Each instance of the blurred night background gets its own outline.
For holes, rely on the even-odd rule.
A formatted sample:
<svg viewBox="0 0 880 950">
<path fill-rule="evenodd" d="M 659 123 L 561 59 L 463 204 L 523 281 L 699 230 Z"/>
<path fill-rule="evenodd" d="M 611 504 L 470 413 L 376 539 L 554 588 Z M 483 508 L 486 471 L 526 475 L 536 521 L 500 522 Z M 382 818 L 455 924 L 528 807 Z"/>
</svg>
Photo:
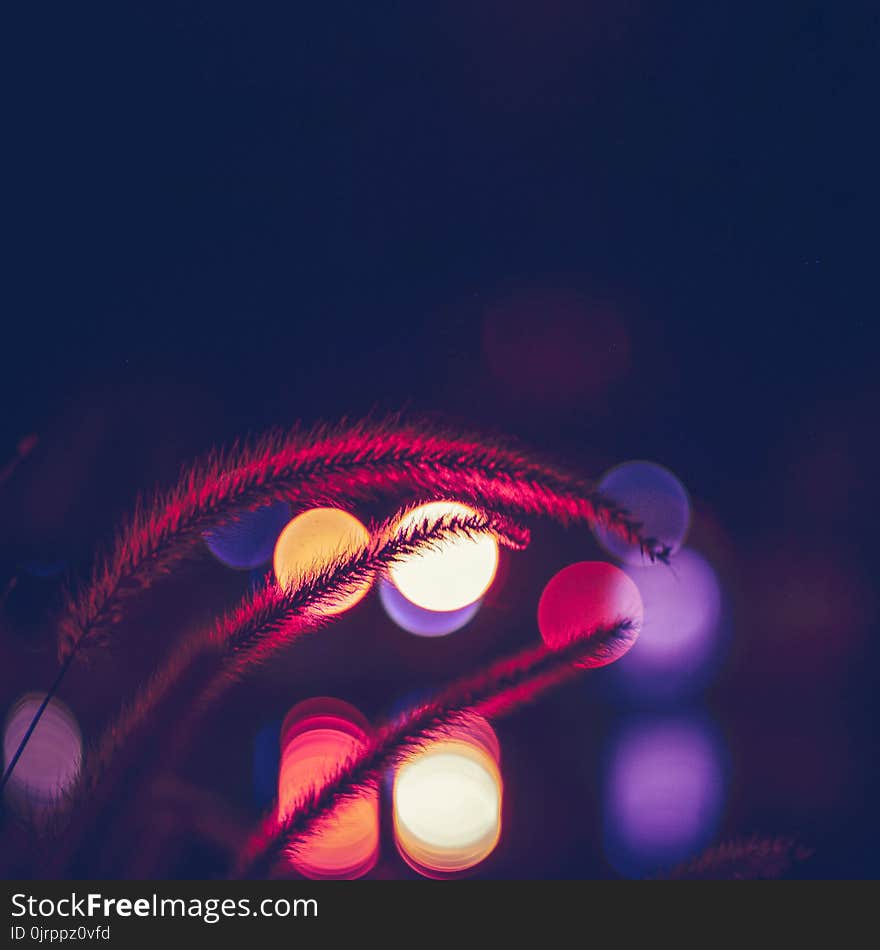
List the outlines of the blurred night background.
<svg viewBox="0 0 880 950">
<path fill-rule="evenodd" d="M 664 769 L 664 736 L 698 746 L 688 752 L 716 777 L 708 802 L 682 778 L 700 846 L 746 834 L 793 836 L 813 852 L 796 876 L 877 877 L 876 537 L 868 525 L 876 483 L 877 353 L 872 338 L 876 277 L 867 271 L 876 217 L 864 197 L 874 171 L 866 74 L 877 50 L 860 5 L 476 1 L 470 3 L 295 5 L 271 9 L 227 2 L 26 8 L 8 28 L 13 79 L 6 84 L 3 318 L 0 519 L 0 698 L 3 716 L 23 692 L 46 689 L 56 673 L 54 616 L 65 580 L 81 578 L 139 492 L 172 483 L 182 464 L 215 446 L 266 428 L 400 410 L 416 418 L 513 437 L 571 469 L 597 479 L 622 461 L 648 459 L 674 472 L 691 498 L 689 549 L 711 567 L 720 597 L 711 670 L 673 690 L 627 690 L 610 669 L 583 678 L 498 724 L 506 796 L 502 840 L 477 877 L 575 878 L 655 873 L 663 862 L 619 855 L 618 815 L 620 770 Z M 415 638 L 392 623 L 374 592 L 333 627 L 234 689 L 206 724 L 178 786 L 230 833 L 253 824 L 274 793 L 271 750 L 286 710 L 308 696 L 340 696 L 376 722 L 421 689 L 536 639 L 536 602 L 550 577 L 572 561 L 607 557 L 589 532 L 538 522 L 526 553 L 504 553 L 499 576 L 474 620 L 449 637 Z M 139 601 L 125 632 L 88 664 L 76 664 L 60 692 L 88 741 L 179 635 L 239 599 L 251 579 L 205 555 Z M 165 873 L 198 877 L 222 872 L 222 832 L 180 831 L 160 806 L 149 820 L 169 825 Z M 414 877 L 385 833 L 377 877 Z"/>
</svg>

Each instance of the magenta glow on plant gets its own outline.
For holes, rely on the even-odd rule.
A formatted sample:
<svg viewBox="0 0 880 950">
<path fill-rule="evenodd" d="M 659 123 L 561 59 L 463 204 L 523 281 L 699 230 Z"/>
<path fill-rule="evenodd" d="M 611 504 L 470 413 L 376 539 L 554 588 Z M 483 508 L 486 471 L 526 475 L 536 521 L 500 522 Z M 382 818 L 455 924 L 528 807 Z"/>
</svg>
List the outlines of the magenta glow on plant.
<svg viewBox="0 0 880 950">
<path fill-rule="evenodd" d="M 422 608 L 408 600 L 390 581 L 383 579 L 379 586 L 379 596 L 383 607 L 390 618 L 405 631 L 421 637 L 439 637 L 448 635 L 464 627 L 476 616 L 482 603 L 481 599 L 457 610 L 447 611 L 435 611 Z"/>
<path fill-rule="evenodd" d="M 376 730 L 365 747 L 344 762 L 290 812 L 269 816 L 241 850 L 234 875 L 245 879 L 266 876 L 286 857 L 294 856 L 322 832 L 324 821 L 332 818 L 336 810 L 361 795 L 374 792 L 388 768 L 399 765 L 424 749 L 426 741 L 433 740 L 448 727 L 460 723 L 462 715 L 477 713 L 489 719 L 505 716 L 575 676 L 579 671 L 611 663 L 631 641 L 635 629 L 632 620 L 623 620 L 612 628 L 583 630 L 573 641 L 554 649 L 541 645 L 498 660 L 477 673 L 458 679 L 434 696 Z"/>
<path fill-rule="evenodd" d="M 644 619 L 640 636 L 628 654 L 615 669 L 614 675 L 629 691 L 642 696 L 673 696 L 702 685 L 714 666 L 723 645 L 723 603 L 721 587 L 716 572 L 700 554 L 686 547 L 675 556 L 671 567 L 655 570 L 651 567 L 627 567 L 625 571 L 638 587 L 644 606 Z"/>
<path fill-rule="evenodd" d="M 369 740 L 369 724 L 356 708 L 340 700 L 327 697 L 320 697 L 301 702 L 288 713 L 281 728 L 280 743 L 281 749 L 278 782 L 278 808 L 280 817 L 288 812 L 340 762 L 365 746 Z M 348 801 L 305 848 L 290 858 L 291 865 L 306 877 L 314 879 L 330 878 L 355 879 L 369 872 L 379 858 L 379 798 L 377 789 L 370 789 Z"/>
<path fill-rule="evenodd" d="M 642 533 L 658 540 L 675 553 L 685 541 L 690 524 L 690 504 L 686 490 L 674 474 L 659 464 L 647 461 L 630 461 L 617 466 L 606 473 L 599 484 L 599 491 L 611 498 L 630 513 L 634 520 L 643 524 Z M 629 565 L 648 565 L 652 562 L 643 556 L 637 544 L 629 543 L 626 539 L 602 526 L 596 526 L 593 531 L 601 546 L 612 556 Z"/>
<path fill-rule="evenodd" d="M 389 578 L 406 598 L 424 609 L 443 612 L 462 609 L 480 599 L 492 584 L 497 572 L 499 554 L 497 541 L 490 533 L 477 536 L 455 536 L 401 559 L 389 567 Z M 474 509 L 457 501 L 436 501 L 413 508 L 404 515 L 399 523 L 401 527 L 420 525 L 425 519 L 447 516 L 465 517 L 476 513 Z"/>
<path fill-rule="evenodd" d="M 646 720 L 628 727 L 616 739 L 606 769 L 604 799 L 604 843 L 606 856 L 615 869 L 627 876 L 639 876 L 667 868 L 698 852 L 712 840 L 718 828 L 725 799 L 724 755 L 719 738 L 710 725 L 701 719 L 668 718 L 656 720 Z"/>
<path fill-rule="evenodd" d="M 416 871 L 426 877 L 440 879 L 460 874 L 480 864 L 495 848 L 501 835 L 503 784 L 500 768 L 500 746 L 493 728 L 483 717 L 471 714 L 458 723 L 445 727 L 444 732 L 396 768 L 392 791 L 394 839 L 401 857 Z"/>
<path fill-rule="evenodd" d="M 546 585 L 539 601 L 537 613 L 538 628 L 542 639 L 549 648 L 557 649 L 586 635 L 592 630 L 611 627 L 625 619 L 633 623 L 629 638 L 617 642 L 617 651 L 604 656 L 601 663 L 591 658 L 591 666 L 605 665 L 619 659 L 636 641 L 643 618 L 643 606 L 638 588 L 620 568 L 602 561 L 583 561 L 569 565 L 555 574 Z"/>
<path fill-rule="evenodd" d="M 176 486 L 138 509 L 122 527 L 109 554 L 96 560 L 89 580 L 68 598 L 59 625 L 59 660 L 102 642 L 100 634 L 119 621 L 124 603 L 136 592 L 142 592 L 189 554 L 189 532 L 208 530 L 242 506 L 254 509 L 283 500 L 296 505 L 311 505 L 316 497 L 340 503 L 406 491 L 430 498 L 447 497 L 452 483 L 456 497 L 490 509 L 500 505 L 509 516 L 541 514 L 563 523 L 602 524 L 643 548 L 648 559 L 666 561 L 669 553 L 662 544 L 644 536 L 630 518 L 581 479 L 490 441 L 388 423 L 270 434 L 250 443 L 212 454 L 184 472 Z"/>
</svg>

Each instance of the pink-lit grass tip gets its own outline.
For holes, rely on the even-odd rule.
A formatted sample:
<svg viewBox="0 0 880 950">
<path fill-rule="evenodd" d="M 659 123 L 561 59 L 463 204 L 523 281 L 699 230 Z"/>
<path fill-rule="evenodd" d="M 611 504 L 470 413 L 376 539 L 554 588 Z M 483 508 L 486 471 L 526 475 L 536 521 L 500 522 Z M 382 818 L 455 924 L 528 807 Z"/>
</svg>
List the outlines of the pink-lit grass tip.
<svg viewBox="0 0 880 950">
<path fill-rule="evenodd" d="M 637 638 L 643 622 L 644 610 L 638 587 L 622 570 L 606 562 L 584 561 L 569 565 L 554 575 L 545 587 L 539 602 L 537 616 L 539 631 L 546 646 L 554 650 L 563 648 L 602 629 L 607 629 L 626 622 L 620 635 L 600 654 L 585 659 L 580 665 L 584 668 L 595 668 L 613 663 L 630 650 Z"/>
</svg>

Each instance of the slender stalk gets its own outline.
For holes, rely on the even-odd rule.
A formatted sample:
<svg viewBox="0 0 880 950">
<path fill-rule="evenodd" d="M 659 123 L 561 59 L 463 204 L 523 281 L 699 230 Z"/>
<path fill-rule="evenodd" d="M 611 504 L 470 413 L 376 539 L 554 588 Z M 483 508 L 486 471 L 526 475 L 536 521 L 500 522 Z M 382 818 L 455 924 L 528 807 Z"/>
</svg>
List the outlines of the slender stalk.
<svg viewBox="0 0 880 950">
<path fill-rule="evenodd" d="M 285 589 L 272 582 L 247 597 L 209 629 L 184 639 L 140 691 L 123 707 L 86 758 L 85 766 L 65 805 L 68 822 L 62 824 L 59 835 L 68 840 L 58 848 L 59 870 L 69 863 L 90 829 L 100 820 L 108 801 L 119 811 L 125 810 L 131 796 L 117 794 L 121 782 L 137 787 L 137 778 L 159 760 L 167 760 L 181 751 L 205 710 L 219 697 L 230 682 L 256 670 L 274 654 L 330 620 L 325 611 L 346 598 L 365 581 L 405 557 L 456 535 L 474 536 L 492 532 L 506 546 L 518 548 L 528 543 L 528 533 L 502 516 L 480 512 L 464 515 L 445 514 L 399 529 L 404 510 L 375 528 L 368 542 L 306 572 L 297 584 Z"/>
<path fill-rule="evenodd" d="M 344 506 L 357 501 L 404 493 L 422 499 L 455 498 L 516 517 L 542 515 L 563 522 L 601 526 L 640 546 L 646 557 L 665 559 L 670 551 L 658 541 L 640 534 L 641 526 L 625 510 L 580 478 L 495 441 L 391 422 L 361 423 L 338 428 L 270 434 L 251 444 L 216 453 L 184 472 L 175 488 L 135 507 L 135 512 L 119 533 L 110 553 L 96 562 L 90 579 L 78 593 L 69 595 L 59 630 L 59 656 L 63 659 L 80 640 L 96 645 L 121 617 L 126 599 L 166 573 L 200 546 L 202 532 L 241 513 L 281 499 L 300 506 L 329 505 Z"/>
<path fill-rule="evenodd" d="M 76 652 L 75 648 L 66 658 L 59 669 L 56 676 L 45 697 L 36 711 L 15 752 L 7 765 L 0 782 L 0 794 L 3 791 L 11 777 L 16 766 L 26 746 L 37 726 L 43 714 L 58 690 L 64 677 L 74 658 Z"/>
<path fill-rule="evenodd" d="M 385 770 L 406 760 L 471 711 L 492 718 L 501 717 L 586 669 L 611 663 L 629 649 L 637 635 L 637 628 L 629 620 L 621 620 L 613 628 L 589 630 L 567 646 L 554 650 L 541 646 L 496 662 L 473 675 L 457 680 L 432 700 L 420 704 L 379 730 L 365 747 L 351 755 L 309 789 L 287 814 L 279 817 L 276 809 L 264 822 L 240 856 L 234 877 L 268 877 L 286 855 L 290 855 L 320 832 L 324 822 L 342 804 L 377 786 Z"/>
</svg>

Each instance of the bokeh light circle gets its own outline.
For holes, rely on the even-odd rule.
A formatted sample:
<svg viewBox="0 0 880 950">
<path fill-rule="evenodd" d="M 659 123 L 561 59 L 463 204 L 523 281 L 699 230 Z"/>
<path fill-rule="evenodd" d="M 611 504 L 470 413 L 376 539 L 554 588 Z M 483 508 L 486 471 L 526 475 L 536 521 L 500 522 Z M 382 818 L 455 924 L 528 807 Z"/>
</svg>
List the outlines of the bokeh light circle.
<svg viewBox="0 0 880 950">
<path fill-rule="evenodd" d="M 355 551 L 370 541 L 370 535 L 366 528 L 357 518 L 345 511 L 334 508 L 314 508 L 299 514 L 282 531 L 275 547 L 273 564 L 276 578 L 281 586 L 286 588 L 297 584 L 317 568 L 324 566 L 340 556 Z M 365 580 L 358 589 L 319 611 L 326 615 L 334 615 L 349 609 L 362 599 L 371 586 L 371 580 Z"/>
<path fill-rule="evenodd" d="M 667 869 L 703 850 L 715 837 L 722 815 L 726 795 L 725 752 L 716 731 L 702 718 L 675 717 L 645 720 L 628 726 L 616 737 L 606 768 L 604 796 L 604 846 L 607 859 L 622 875 L 636 877 Z"/>
<path fill-rule="evenodd" d="M 392 581 L 399 591 L 411 602 L 424 609 L 443 612 L 459 610 L 477 601 L 488 590 L 496 574 L 499 556 L 498 543 L 495 537 L 488 533 L 475 538 L 452 537 L 437 543 L 429 549 L 411 555 L 392 566 L 389 573 Z M 412 526 L 447 515 L 469 515 L 475 512 L 469 506 L 456 502 L 432 502 L 413 509 L 399 521 L 399 527 Z"/>
<path fill-rule="evenodd" d="M 601 480 L 598 487 L 599 491 L 627 510 L 634 521 L 642 523 L 640 531 L 644 537 L 652 537 L 669 546 L 673 553 L 679 549 L 686 539 L 690 524 L 690 503 L 686 490 L 673 473 L 659 464 L 647 461 L 630 461 L 612 468 Z M 594 529 L 597 540 L 609 554 L 629 565 L 651 564 L 650 560 L 644 557 L 638 545 L 629 543 L 617 534 L 601 526 Z"/>
<path fill-rule="evenodd" d="M 471 869 L 486 859 L 496 847 L 501 833 L 503 786 L 499 765 L 500 749 L 494 731 L 484 718 L 474 715 L 464 724 L 444 730 L 444 736 L 433 741 L 396 769 L 392 793 L 395 842 L 403 859 L 423 876 L 437 878 L 455 876 Z"/>
<path fill-rule="evenodd" d="M 5 788 L 6 799 L 17 812 L 25 814 L 50 810 L 78 776 L 82 761 L 82 737 L 75 717 L 70 709 L 59 699 L 53 698 L 49 703 L 23 751 Z M 28 693 L 20 698 L 8 712 L 3 735 L 3 758 L 4 770 L 11 761 L 35 714 L 45 697 L 44 693 Z"/>
<path fill-rule="evenodd" d="M 724 645 L 723 595 L 716 571 L 699 553 L 685 547 L 674 558 L 670 566 L 658 570 L 652 567 L 628 567 L 626 571 L 638 588 L 644 604 L 645 615 L 638 641 L 622 662 L 615 667 L 614 676 L 628 691 L 639 697 L 673 697 L 702 686 L 716 666 Z"/>
<path fill-rule="evenodd" d="M 290 520 L 290 505 L 282 501 L 253 510 L 241 513 L 238 517 L 203 534 L 205 544 L 218 561 L 233 569 L 248 570 L 256 568 L 268 562 L 272 556 L 278 536 Z"/>
<path fill-rule="evenodd" d="M 402 629 L 417 636 L 430 638 L 446 636 L 460 629 L 469 623 L 479 611 L 482 603 L 481 599 L 458 610 L 448 611 L 433 611 L 418 606 L 405 598 L 389 580 L 383 578 L 379 585 L 379 597 L 383 607 L 390 618 Z"/>
<path fill-rule="evenodd" d="M 319 782 L 343 759 L 367 745 L 369 729 L 367 721 L 356 708 L 340 700 L 321 697 L 300 703 L 289 712 L 281 728 L 281 756 L 278 780 L 278 807 L 280 816 L 284 816 L 310 788 Z M 354 879 L 368 873 L 379 859 L 379 789 L 372 789 L 340 806 L 324 823 L 318 833 L 289 858 L 291 865 L 304 876 L 314 879 Z"/>
<path fill-rule="evenodd" d="M 625 637 L 621 637 L 607 657 L 593 659 L 584 664 L 590 667 L 601 666 L 613 662 L 629 650 L 637 638 L 643 618 L 643 607 L 641 597 L 635 583 L 620 569 L 606 562 L 585 561 L 571 564 L 554 575 L 545 587 L 539 601 L 537 619 L 541 637 L 547 646 L 556 649 L 563 647 L 584 634 L 594 630 L 611 628 L 624 619 L 632 621 L 633 627 Z"/>
</svg>

